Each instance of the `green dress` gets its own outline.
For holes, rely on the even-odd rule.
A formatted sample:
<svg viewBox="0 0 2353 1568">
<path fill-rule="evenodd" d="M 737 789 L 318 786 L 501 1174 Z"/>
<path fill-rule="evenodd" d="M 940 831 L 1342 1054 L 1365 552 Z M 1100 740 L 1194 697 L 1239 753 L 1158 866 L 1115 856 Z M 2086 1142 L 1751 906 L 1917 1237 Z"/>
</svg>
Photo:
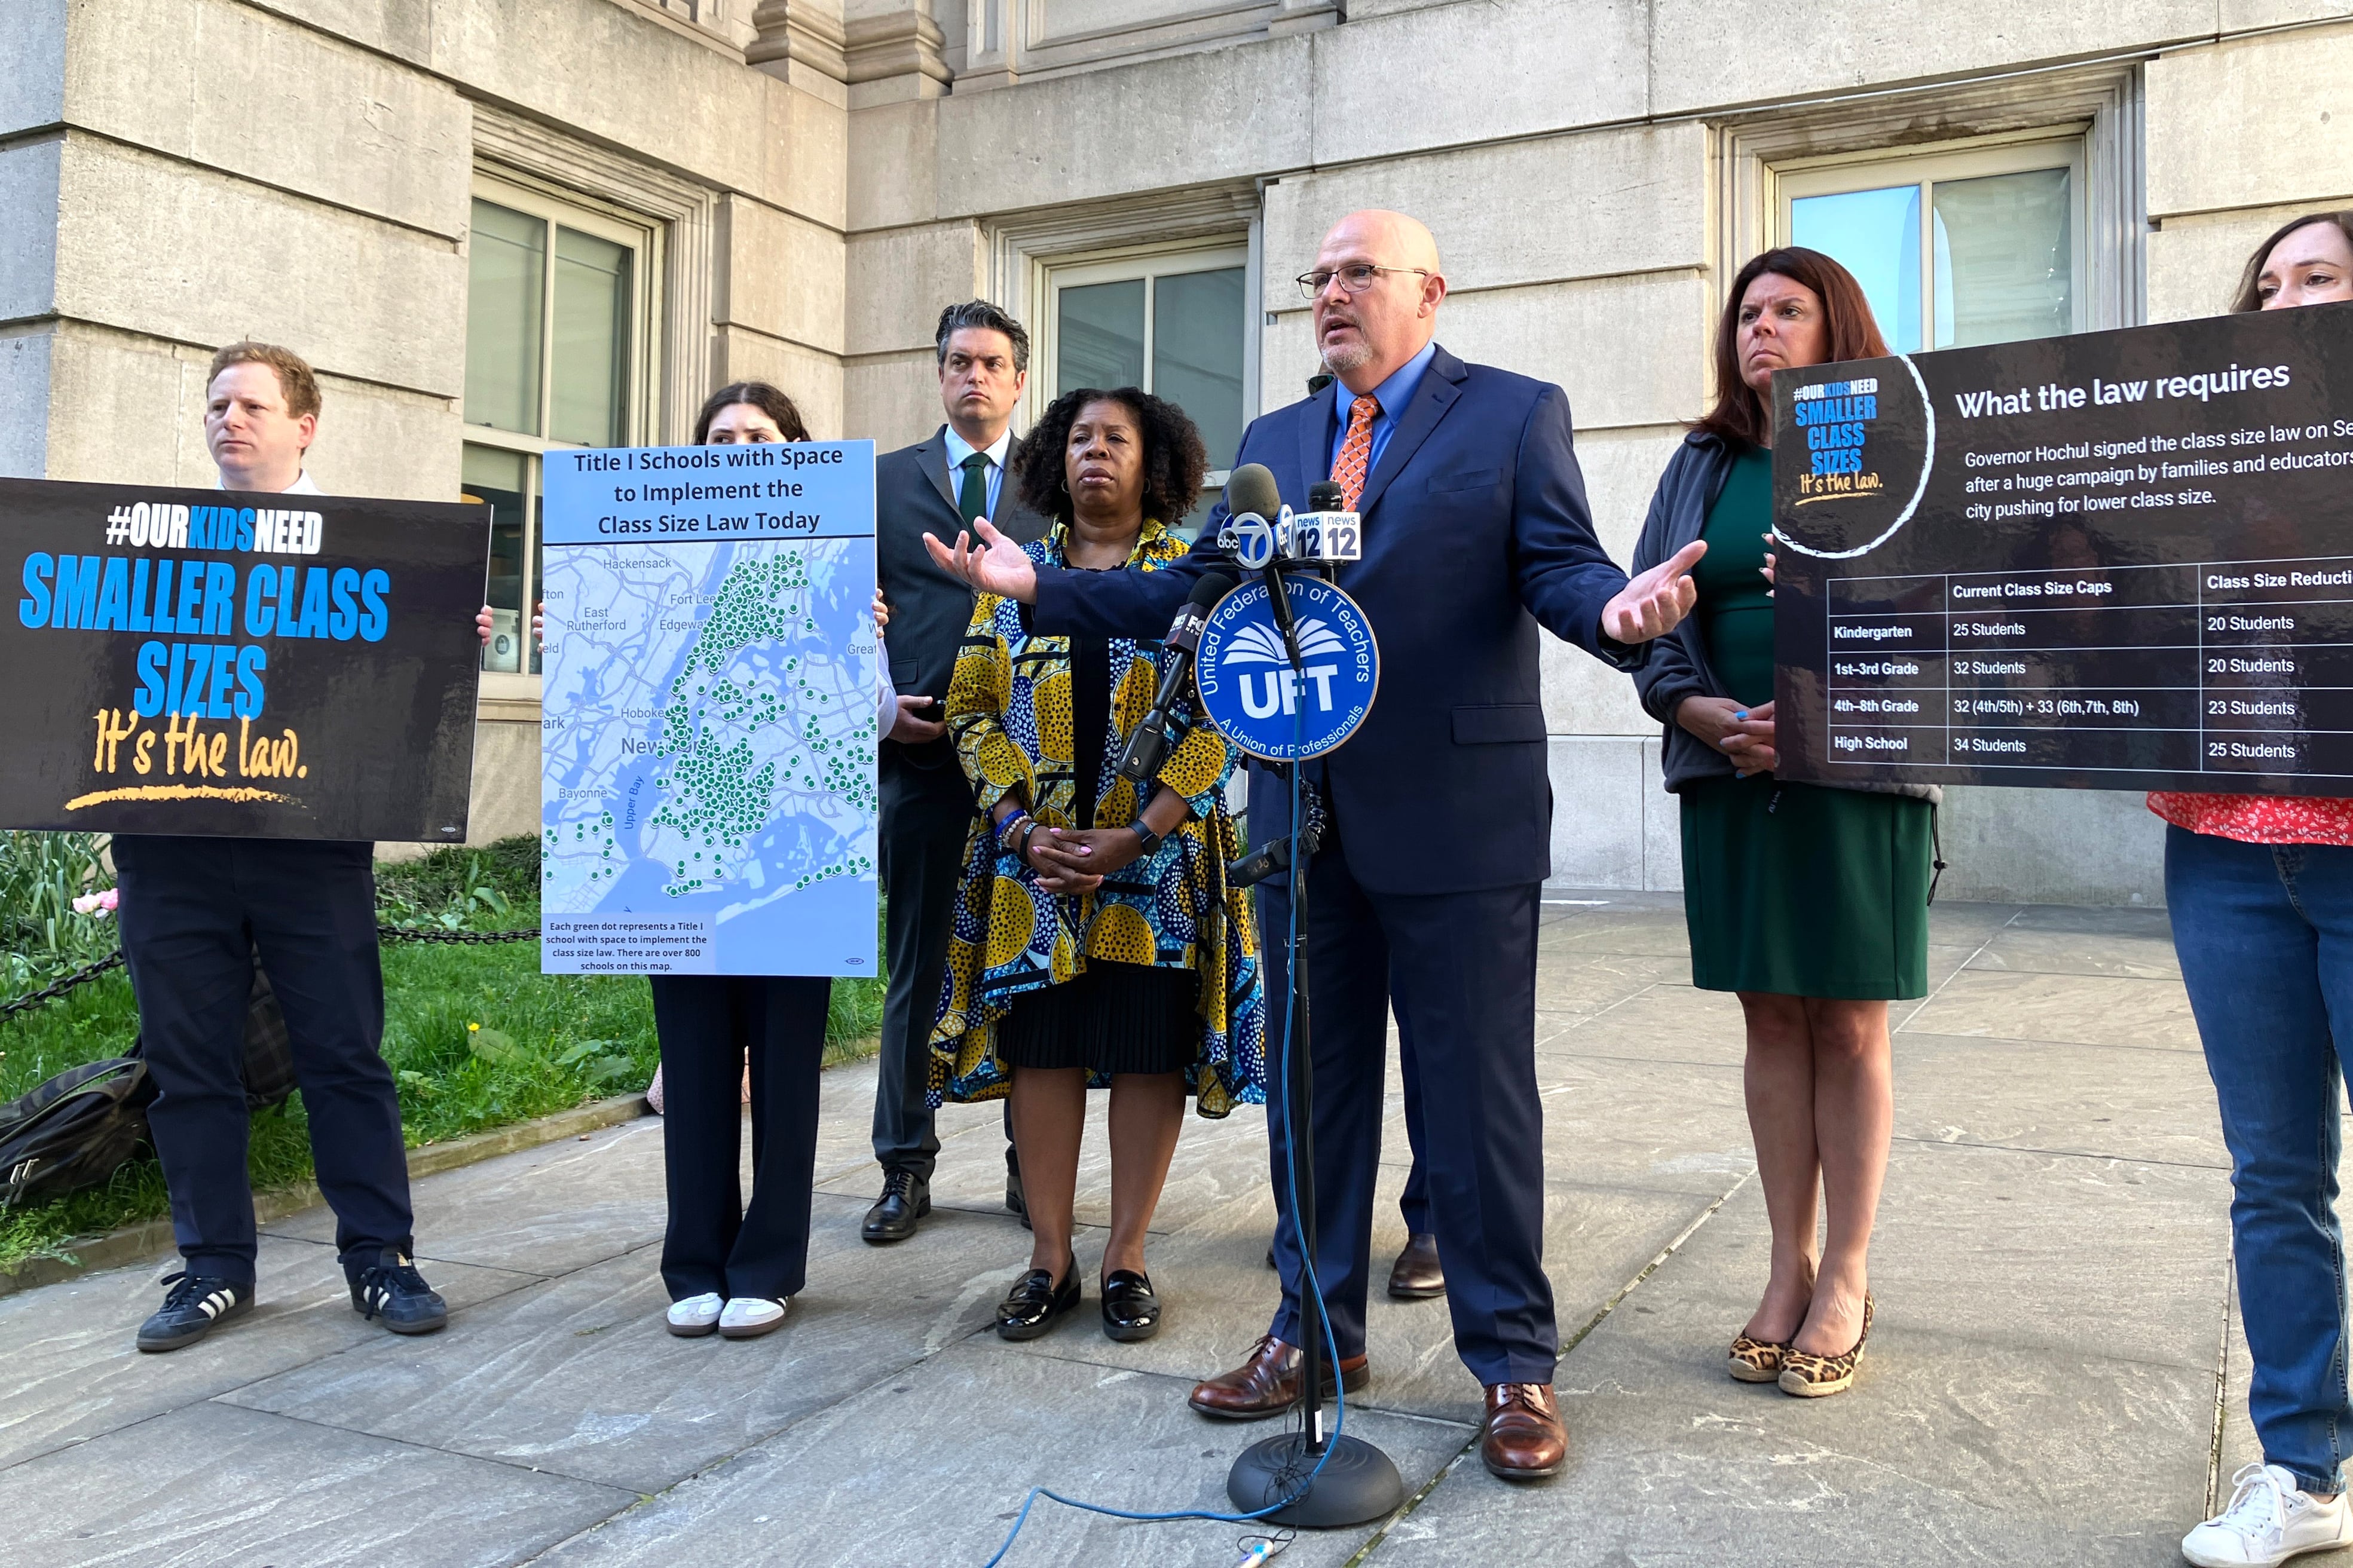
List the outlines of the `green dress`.
<svg viewBox="0 0 2353 1568">
<path fill-rule="evenodd" d="M 1778 781 L 1770 774 L 1695 780 L 1680 792 L 1684 898 L 1695 987 L 1855 1000 L 1918 998 L 1926 995 L 1926 903 L 1932 858 L 1931 806 L 1922 799 Z M 1759 706 L 1774 697 L 1773 602 L 1761 572 L 1772 512 L 1770 453 L 1752 448 L 1739 456 L 1704 523 L 1705 554 L 1694 572 L 1701 635 L 1714 672 L 1735 700 Z"/>
</svg>

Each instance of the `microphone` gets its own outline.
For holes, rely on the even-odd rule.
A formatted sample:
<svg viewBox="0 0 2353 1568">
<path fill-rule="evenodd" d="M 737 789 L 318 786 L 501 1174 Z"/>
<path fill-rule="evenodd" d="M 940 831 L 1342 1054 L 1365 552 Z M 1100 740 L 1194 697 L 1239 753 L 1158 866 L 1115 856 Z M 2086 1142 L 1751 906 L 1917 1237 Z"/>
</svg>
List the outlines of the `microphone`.
<svg viewBox="0 0 2353 1568">
<path fill-rule="evenodd" d="M 1253 463 L 1233 468 L 1224 493 L 1230 519 L 1251 514 L 1269 526 L 1282 515 L 1282 504 L 1277 481 L 1266 466 Z M 1271 609 L 1278 626 L 1282 632 L 1294 670 L 1303 667 L 1303 657 L 1297 643 L 1293 616 L 1278 563 L 1285 542 L 1280 542 L 1260 571 L 1271 597 Z"/>
<path fill-rule="evenodd" d="M 1308 495 L 1308 510 L 1316 512 L 1337 512 L 1345 510 L 1345 493 L 1342 486 L 1327 479 L 1311 485 Z"/>
<path fill-rule="evenodd" d="M 1169 730 L 1188 678 L 1208 610 L 1236 586 L 1238 579 L 1229 573 L 1213 570 L 1201 576 L 1173 622 L 1163 647 L 1169 658 L 1153 704 L 1127 742 L 1116 766 L 1117 774 L 1139 784 L 1155 776 L 1171 749 Z"/>
</svg>

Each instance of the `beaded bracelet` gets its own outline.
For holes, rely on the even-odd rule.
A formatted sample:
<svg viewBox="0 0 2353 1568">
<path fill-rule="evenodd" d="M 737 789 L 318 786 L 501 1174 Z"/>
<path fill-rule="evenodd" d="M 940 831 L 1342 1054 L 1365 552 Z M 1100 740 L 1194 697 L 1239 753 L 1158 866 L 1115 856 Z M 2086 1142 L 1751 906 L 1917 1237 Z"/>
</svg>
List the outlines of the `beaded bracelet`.
<svg viewBox="0 0 2353 1568">
<path fill-rule="evenodd" d="M 1008 847 L 1008 841 L 1022 824 L 1031 822 L 1032 818 L 1025 812 L 1018 811 L 1009 815 L 997 825 L 996 835 L 1001 849 Z"/>
</svg>

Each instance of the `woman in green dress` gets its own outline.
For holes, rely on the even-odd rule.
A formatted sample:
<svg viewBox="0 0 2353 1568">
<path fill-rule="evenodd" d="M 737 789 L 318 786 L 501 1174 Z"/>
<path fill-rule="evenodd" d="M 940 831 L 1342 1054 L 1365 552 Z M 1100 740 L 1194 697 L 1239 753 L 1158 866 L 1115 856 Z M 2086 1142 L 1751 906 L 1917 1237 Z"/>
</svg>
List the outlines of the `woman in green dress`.
<svg viewBox="0 0 2353 1568">
<path fill-rule="evenodd" d="M 1759 255 L 1735 279 L 1716 338 L 1716 401 L 1667 466 L 1635 554 L 1636 572 L 1703 538 L 1696 611 L 1658 644 L 1636 679 L 1646 710 L 1665 725 L 1665 786 L 1680 797 L 1685 901 L 1694 985 L 1739 994 L 1746 1027 L 1746 1098 L 1774 1240 L 1764 1298 L 1731 1347 L 1730 1374 L 1812 1397 L 1847 1388 L 1872 1324 L 1866 1254 L 1887 1161 L 1893 1110 L 1888 1001 L 1926 995 L 1926 908 L 1933 860 L 1932 786 L 1834 787 L 1775 778 L 1773 618 L 1767 536 L 1772 526 L 1771 375 L 1777 370 L 1887 354 L 1859 284 L 1833 259 L 1794 247 Z M 1817 1250 L 1818 1193 L 1828 1229 Z"/>
</svg>

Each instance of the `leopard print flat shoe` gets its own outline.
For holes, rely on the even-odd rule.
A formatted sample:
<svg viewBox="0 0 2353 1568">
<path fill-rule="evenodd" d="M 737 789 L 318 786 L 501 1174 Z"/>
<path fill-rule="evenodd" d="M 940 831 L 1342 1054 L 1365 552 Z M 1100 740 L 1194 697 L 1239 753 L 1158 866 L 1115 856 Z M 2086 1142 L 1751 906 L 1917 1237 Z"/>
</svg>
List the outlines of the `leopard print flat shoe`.
<svg viewBox="0 0 2353 1568">
<path fill-rule="evenodd" d="M 1842 1393 L 1852 1385 L 1872 1327 L 1874 1312 L 1874 1300 L 1867 1291 L 1862 1332 L 1852 1349 L 1836 1357 L 1825 1357 L 1791 1349 L 1787 1351 L 1778 1382 L 1783 1393 L 1799 1397 L 1823 1397 Z"/>
<path fill-rule="evenodd" d="M 1778 1379 L 1788 1348 L 1786 1343 L 1758 1341 L 1744 1333 L 1735 1339 L 1728 1354 L 1727 1370 L 1735 1380 L 1750 1384 L 1772 1384 Z"/>
</svg>

